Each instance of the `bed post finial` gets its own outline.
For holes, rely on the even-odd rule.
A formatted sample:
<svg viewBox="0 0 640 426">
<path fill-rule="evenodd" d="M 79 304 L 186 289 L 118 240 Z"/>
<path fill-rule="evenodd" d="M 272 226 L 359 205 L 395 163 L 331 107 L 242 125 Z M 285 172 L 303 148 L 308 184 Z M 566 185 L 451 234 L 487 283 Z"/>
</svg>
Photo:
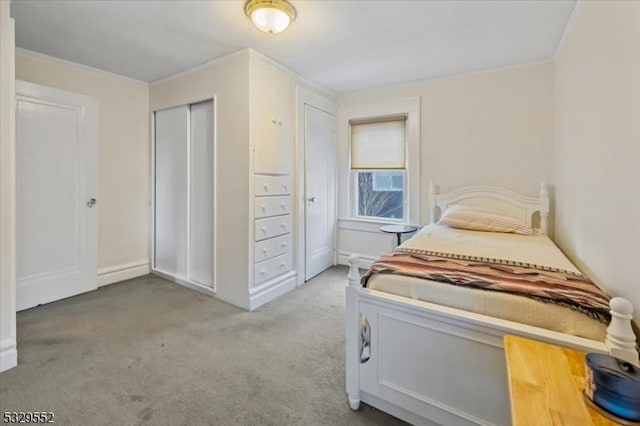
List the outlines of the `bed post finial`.
<svg viewBox="0 0 640 426">
<path fill-rule="evenodd" d="M 348 403 L 352 410 L 357 410 L 360 405 L 360 353 L 359 349 L 360 341 L 360 314 L 358 293 L 361 287 L 360 280 L 360 275 L 358 267 L 359 259 L 358 255 L 351 255 L 348 261 L 349 265 L 348 284 L 346 288 L 345 313 L 345 323 L 346 337 L 345 341 L 346 357 L 346 388 L 348 396 Z"/>
<path fill-rule="evenodd" d="M 437 194 L 435 184 L 432 179 L 429 183 L 429 189 L 428 204 L 430 219 L 430 224 L 434 224 L 436 221 L 436 205 L 435 198 Z"/>
<path fill-rule="evenodd" d="M 611 322 L 607 329 L 607 334 L 605 344 L 609 351 L 610 355 L 629 362 L 639 367 L 640 365 L 636 348 L 636 337 L 631 326 L 633 307 L 629 301 L 620 297 L 613 297 L 610 301 Z"/>
<path fill-rule="evenodd" d="M 348 285 L 350 286 L 357 287 L 361 287 L 361 279 L 359 269 L 359 256 L 354 254 L 349 256 L 348 264 L 349 262 Z"/>
<path fill-rule="evenodd" d="M 539 211 L 540 219 L 540 228 L 543 235 L 548 235 L 548 224 L 549 204 L 549 196 L 546 183 L 543 181 L 540 188 L 540 207 Z"/>
</svg>

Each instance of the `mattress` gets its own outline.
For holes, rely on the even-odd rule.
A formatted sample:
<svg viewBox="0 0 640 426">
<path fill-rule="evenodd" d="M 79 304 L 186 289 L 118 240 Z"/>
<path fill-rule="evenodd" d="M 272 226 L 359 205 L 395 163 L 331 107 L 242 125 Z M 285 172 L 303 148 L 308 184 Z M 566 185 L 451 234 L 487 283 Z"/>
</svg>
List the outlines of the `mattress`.
<svg viewBox="0 0 640 426">
<path fill-rule="evenodd" d="M 370 278 L 367 288 L 455 308 L 586 338 L 603 341 L 606 335 L 606 325 L 589 316 L 566 307 L 511 294 L 473 289 L 417 278 L 387 274 L 376 274 Z M 442 225 L 431 225 L 424 228 L 400 247 L 411 249 L 429 250 L 439 252 L 508 260 L 561 269 L 576 273 L 581 273 L 546 235 L 525 236 L 513 234 L 473 231 L 450 228 Z"/>
</svg>

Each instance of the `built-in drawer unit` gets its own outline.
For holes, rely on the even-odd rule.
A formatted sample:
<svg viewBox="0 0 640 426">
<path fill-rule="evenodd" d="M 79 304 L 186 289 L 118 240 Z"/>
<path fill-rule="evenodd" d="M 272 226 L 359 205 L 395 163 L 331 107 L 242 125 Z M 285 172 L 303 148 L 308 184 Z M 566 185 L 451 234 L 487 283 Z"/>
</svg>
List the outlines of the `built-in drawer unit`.
<svg viewBox="0 0 640 426">
<path fill-rule="evenodd" d="M 254 262 L 259 262 L 290 252 L 292 248 L 292 234 L 282 236 L 254 243 Z"/>
<path fill-rule="evenodd" d="M 254 281 L 256 285 L 260 284 L 272 278 L 292 270 L 293 260 L 292 253 L 288 253 L 262 262 L 260 262 L 255 264 L 254 269 Z"/>
<path fill-rule="evenodd" d="M 291 213 L 292 204 L 292 200 L 291 196 L 275 196 L 271 197 L 260 197 L 255 199 L 254 206 L 254 216 L 256 219 L 273 216 L 287 214 Z"/>
<path fill-rule="evenodd" d="M 255 241 L 259 241 L 278 236 L 287 234 L 291 232 L 292 224 L 292 219 L 291 215 L 284 215 L 282 216 L 278 216 L 255 220 L 255 226 L 254 231 Z"/>
<path fill-rule="evenodd" d="M 291 176 L 281 176 L 259 175 L 255 175 L 254 188 L 254 193 L 255 197 L 277 195 L 287 195 L 292 193 L 292 180 Z"/>
</svg>

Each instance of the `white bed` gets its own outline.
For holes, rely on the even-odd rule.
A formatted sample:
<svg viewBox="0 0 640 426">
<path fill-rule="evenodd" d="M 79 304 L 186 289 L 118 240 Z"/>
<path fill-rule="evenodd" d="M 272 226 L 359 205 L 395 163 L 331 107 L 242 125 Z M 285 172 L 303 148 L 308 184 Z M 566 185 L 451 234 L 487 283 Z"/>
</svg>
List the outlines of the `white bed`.
<svg viewBox="0 0 640 426">
<path fill-rule="evenodd" d="M 604 341 L 606 334 L 606 325 L 594 318 L 583 313 L 559 305 L 501 292 L 484 291 L 417 278 L 388 274 L 375 274 L 370 278 L 367 288 L 476 313 L 600 341 Z M 536 265 L 542 265 L 576 273 L 581 273 L 564 255 L 546 235 L 527 236 L 508 233 L 486 232 L 457 229 L 442 225 L 431 224 L 400 246 L 405 249 L 430 250 L 441 253 L 474 256 L 492 259 L 503 259 Z"/>
<path fill-rule="evenodd" d="M 443 301 L 451 297 L 451 292 L 432 287 L 444 284 L 412 282 L 417 278 L 388 277 L 371 279 L 370 288 L 361 288 L 357 256 L 350 257 L 350 269 L 346 294 L 346 356 L 347 390 L 350 407 L 357 409 L 361 401 L 415 424 L 470 425 L 509 425 L 510 417 L 503 340 L 508 333 L 592 352 L 608 352 L 638 365 L 638 355 L 635 349 L 635 337 L 631 329 L 632 305 L 624 299 L 614 298 L 611 303 L 612 320 L 606 331 L 587 333 L 591 338 L 578 337 L 572 334 L 543 328 L 489 315 L 500 315 L 490 311 L 472 312 L 458 308 L 478 303 L 465 301 L 453 307 L 429 302 L 421 299 Z M 431 217 L 434 222 L 449 205 L 462 204 L 488 208 L 518 218 L 532 226 L 534 216 L 538 219 L 542 234 L 546 234 L 549 203 L 547 192 L 543 183 L 540 198 L 524 197 L 503 189 L 488 187 L 472 187 L 437 196 L 432 184 L 430 196 Z M 518 251 L 538 262 L 560 262 L 561 269 L 571 270 L 576 268 L 560 253 L 551 253 L 558 248 L 548 246 L 547 237 L 529 237 L 533 245 L 527 250 Z M 465 237 L 472 238 L 473 233 L 455 232 L 437 239 L 441 245 L 454 245 L 456 250 L 464 249 L 456 240 Z M 479 250 L 489 250 L 496 259 L 500 250 L 511 250 L 505 241 L 514 237 L 496 237 L 495 244 L 484 244 Z M 431 226 L 414 240 L 404 244 L 409 248 L 414 244 L 421 246 L 430 233 L 448 232 Z M 585 330 L 585 325 L 579 321 L 563 331 Z"/>
</svg>

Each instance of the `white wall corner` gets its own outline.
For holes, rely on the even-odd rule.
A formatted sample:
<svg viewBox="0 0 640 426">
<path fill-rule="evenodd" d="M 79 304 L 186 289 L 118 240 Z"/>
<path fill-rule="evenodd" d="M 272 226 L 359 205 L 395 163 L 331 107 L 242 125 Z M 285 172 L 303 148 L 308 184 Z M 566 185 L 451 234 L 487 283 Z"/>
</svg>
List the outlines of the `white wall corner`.
<svg viewBox="0 0 640 426">
<path fill-rule="evenodd" d="M 245 297 L 247 298 L 231 297 L 227 297 L 227 295 L 223 294 L 222 295 L 216 291 L 215 298 L 223 302 L 233 306 L 237 307 L 246 311 L 250 311 L 251 309 L 250 300 L 250 296 Z"/>
<path fill-rule="evenodd" d="M 0 289 L 0 372 L 17 366 L 16 333 L 16 193 L 15 179 L 16 175 L 15 114 L 14 102 L 15 98 L 15 28 L 14 21 L 10 14 L 10 2 L 0 1 L 0 67 L 0 101 L 3 105 L 0 109 Z"/>
<path fill-rule="evenodd" d="M 0 372 L 5 371 L 17 366 L 17 348 L 16 341 L 12 339 L 7 339 L 0 342 Z"/>
<path fill-rule="evenodd" d="M 572 31 L 575 25 L 579 11 L 583 4 L 583 0 L 577 0 L 567 22 L 567 23 L 554 52 L 553 61 L 557 61 L 560 53 L 563 47 L 566 43 L 567 38 Z"/>
<path fill-rule="evenodd" d="M 98 269 L 98 285 L 99 287 L 149 274 L 150 270 L 149 262 L 145 260 L 143 261 L 133 262 L 105 268 Z"/>
</svg>

